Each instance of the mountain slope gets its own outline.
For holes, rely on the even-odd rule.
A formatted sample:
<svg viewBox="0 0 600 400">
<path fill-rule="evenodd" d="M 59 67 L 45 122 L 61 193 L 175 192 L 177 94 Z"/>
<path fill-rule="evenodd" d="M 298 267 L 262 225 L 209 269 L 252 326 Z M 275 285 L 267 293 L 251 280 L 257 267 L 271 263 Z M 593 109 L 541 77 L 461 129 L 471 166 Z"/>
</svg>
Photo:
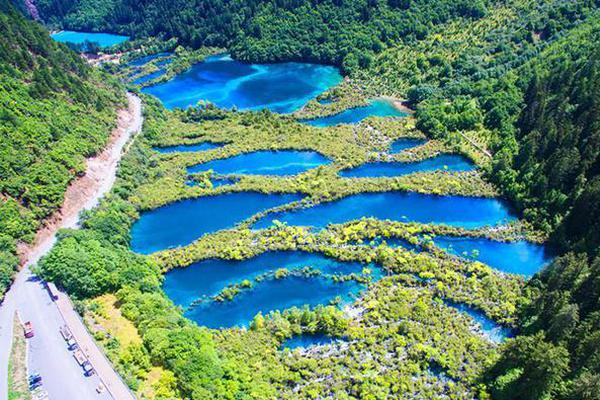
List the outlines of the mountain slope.
<svg viewBox="0 0 600 400">
<path fill-rule="evenodd" d="M 41 220 L 59 207 L 68 183 L 83 170 L 85 157 L 93 155 L 105 145 L 116 117 L 116 107 L 122 103 L 124 97 L 117 84 L 93 70 L 75 53 L 51 40 L 46 30 L 37 24 L 24 19 L 6 0 L 1 0 L 0 5 L 0 104 L 0 233 L 0 295 L 7 289 L 17 262 L 14 249 L 18 240 L 30 240 Z"/>
</svg>

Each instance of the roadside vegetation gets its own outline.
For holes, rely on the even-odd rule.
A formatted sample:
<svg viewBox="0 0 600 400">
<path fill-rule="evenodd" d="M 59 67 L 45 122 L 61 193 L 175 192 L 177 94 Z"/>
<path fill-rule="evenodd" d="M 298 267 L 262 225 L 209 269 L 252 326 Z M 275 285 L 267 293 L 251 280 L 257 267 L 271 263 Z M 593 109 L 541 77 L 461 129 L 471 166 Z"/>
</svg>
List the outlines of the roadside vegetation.
<svg viewBox="0 0 600 400">
<path fill-rule="evenodd" d="M 27 356 L 26 341 L 24 337 L 20 320 L 16 314 L 14 315 L 13 322 L 12 347 L 10 353 L 8 369 L 8 400 L 31 400 L 31 395 L 29 388 L 27 365 Z"/>
<path fill-rule="evenodd" d="M 18 266 L 17 242 L 30 242 L 42 221 L 61 205 L 65 191 L 70 181 L 83 172 L 85 158 L 93 155 L 105 146 L 116 119 L 116 109 L 124 104 L 124 96 L 118 83 L 111 77 L 87 66 L 84 61 L 66 47 L 51 40 L 43 27 L 26 19 L 11 7 L 10 2 L 0 2 L 0 24 L 4 30 L 0 40 L 0 95 L 2 104 L 0 122 L 0 299 L 12 282 L 13 275 Z"/>
</svg>

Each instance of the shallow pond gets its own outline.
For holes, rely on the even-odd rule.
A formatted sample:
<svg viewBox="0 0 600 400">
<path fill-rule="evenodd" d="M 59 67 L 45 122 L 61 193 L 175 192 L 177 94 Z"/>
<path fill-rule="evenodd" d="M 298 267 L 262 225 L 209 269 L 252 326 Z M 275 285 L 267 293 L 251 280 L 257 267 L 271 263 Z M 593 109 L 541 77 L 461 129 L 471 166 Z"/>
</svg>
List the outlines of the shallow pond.
<svg viewBox="0 0 600 400">
<path fill-rule="evenodd" d="M 142 66 L 153 60 L 163 57 L 166 57 L 172 55 L 172 53 L 166 52 L 161 52 L 163 53 L 158 53 L 144 56 L 135 59 L 129 62 L 128 65 L 133 66 Z"/>
<path fill-rule="evenodd" d="M 322 334 L 301 334 L 293 337 L 285 341 L 281 346 L 282 350 L 286 348 L 292 350 L 299 348 L 308 348 L 313 346 L 317 346 L 331 344 L 341 340 L 341 339 L 329 336 Z"/>
<path fill-rule="evenodd" d="M 224 146 L 222 144 L 207 142 L 201 142 L 199 143 L 193 144 L 179 145 L 163 147 L 154 147 L 153 149 L 161 153 L 186 152 L 197 152 L 209 150 Z"/>
<path fill-rule="evenodd" d="M 512 330 L 497 323 L 487 317 L 484 313 L 465 304 L 446 301 L 445 304 L 450 307 L 454 308 L 467 315 L 473 319 L 477 327 L 486 338 L 495 343 L 500 343 L 505 339 L 513 336 Z"/>
<path fill-rule="evenodd" d="M 183 108 L 194 105 L 201 100 L 207 100 L 222 108 L 236 107 L 245 110 L 268 109 L 280 113 L 288 113 L 298 110 L 311 99 L 341 82 L 342 78 L 338 70 L 334 67 L 314 64 L 292 62 L 273 64 L 247 64 L 232 60 L 227 54 L 208 57 L 202 62 L 195 64 L 192 68 L 169 81 L 145 88 L 141 91 L 157 96 L 167 108 L 171 109 L 176 107 Z"/>
<path fill-rule="evenodd" d="M 159 77 L 165 74 L 166 73 L 166 69 L 160 69 L 156 71 L 146 75 L 140 77 L 134 80 L 132 83 L 136 85 L 140 85 L 150 81 Z"/>
<path fill-rule="evenodd" d="M 293 194 L 274 194 L 270 195 L 253 192 L 244 192 L 202 197 L 180 201 L 143 213 L 133 226 L 131 232 L 132 237 L 131 244 L 133 251 L 140 253 L 147 254 L 172 247 L 187 245 L 205 234 L 232 227 L 236 224 L 259 212 L 300 199 L 301 195 Z"/>
<path fill-rule="evenodd" d="M 530 276 L 534 274 L 551 261 L 552 257 L 551 252 L 546 246 L 525 241 L 507 242 L 502 242 L 481 238 L 438 236 L 433 239 L 434 244 L 452 254 L 469 259 L 480 261 L 492 267 L 505 272 Z"/>
<path fill-rule="evenodd" d="M 163 288 L 168 296 L 178 305 L 187 308 L 196 300 L 205 298 L 203 302 L 187 311 L 185 315 L 202 325 L 215 328 L 219 327 L 246 326 L 259 311 L 265 313 L 278 309 L 282 310 L 294 306 L 326 304 L 338 296 L 348 301 L 364 287 L 355 281 L 333 282 L 326 275 L 360 274 L 366 265 L 356 262 L 341 262 L 316 253 L 296 252 L 268 252 L 248 260 L 234 261 L 215 259 L 200 261 L 186 268 L 174 270 L 166 274 Z M 278 279 L 266 278 L 259 282 L 254 281 L 256 277 L 284 268 L 293 271 L 309 266 L 320 271 L 325 275 L 314 277 L 292 276 Z M 230 301 L 214 301 L 209 298 L 216 295 L 229 285 L 248 279 L 253 282 L 254 287 L 243 291 Z M 374 280 L 381 277 L 380 269 L 369 266 Z"/>
<path fill-rule="evenodd" d="M 404 175 L 417 172 L 425 172 L 439 170 L 454 172 L 470 171 L 476 169 L 475 165 L 463 156 L 452 154 L 444 154 L 435 157 L 416 162 L 376 162 L 364 164 L 354 168 L 340 171 L 340 176 L 345 177 L 392 177 Z"/>
<path fill-rule="evenodd" d="M 104 33 L 78 32 L 69 30 L 57 32 L 50 36 L 55 40 L 64 43 L 72 43 L 77 45 L 84 44 L 87 42 L 96 43 L 99 47 L 106 48 L 126 41 L 130 38 L 127 36 Z"/>
<path fill-rule="evenodd" d="M 340 124 L 354 124 L 359 122 L 368 117 L 404 117 L 408 114 L 396 108 L 390 101 L 379 99 L 377 100 L 373 100 L 369 105 L 345 110 L 341 113 L 325 117 L 313 119 L 303 119 L 301 122 L 318 127 L 323 127 L 334 126 Z"/>
<path fill-rule="evenodd" d="M 264 228 L 270 226 L 275 219 L 290 225 L 324 227 L 329 223 L 343 223 L 365 217 L 371 217 L 379 219 L 387 219 L 399 221 L 444 224 L 469 228 L 474 228 L 508 222 L 514 219 L 506 205 L 498 199 L 427 195 L 410 192 L 387 192 L 383 193 L 366 193 L 353 195 L 331 202 L 321 203 L 311 207 L 270 214 L 255 223 L 254 228 Z"/>
<path fill-rule="evenodd" d="M 390 154 L 396 154 L 408 149 L 422 145 L 428 141 L 424 139 L 402 138 L 394 141 L 390 146 Z"/>
<path fill-rule="evenodd" d="M 316 152 L 312 151 L 258 151 L 256 152 L 242 154 L 224 159 L 215 160 L 205 163 L 196 165 L 188 168 L 188 173 L 204 172 L 210 170 L 222 175 L 231 174 L 270 175 L 294 175 L 325 164 L 330 162 L 327 158 Z"/>
</svg>

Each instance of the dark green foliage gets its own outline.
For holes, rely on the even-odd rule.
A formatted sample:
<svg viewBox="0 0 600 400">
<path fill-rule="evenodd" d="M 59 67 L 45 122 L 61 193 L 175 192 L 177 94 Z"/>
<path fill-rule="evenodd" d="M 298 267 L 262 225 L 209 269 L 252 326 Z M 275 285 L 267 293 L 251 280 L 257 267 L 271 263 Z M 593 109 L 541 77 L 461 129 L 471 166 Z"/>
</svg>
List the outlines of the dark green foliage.
<svg viewBox="0 0 600 400">
<path fill-rule="evenodd" d="M 9 237 L 13 244 L 0 250 L 2 257 L 0 269 L 0 299 L 9 284 L 17 263 L 14 243 L 18 241 L 30 241 L 40 221 L 58 208 L 62 202 L 67 185 L 78 174 L 84 171 L 84 158 L 94 154 L 105 145 L 115 120 L 115 108 L 123 100 L 118 85 L 110 79 L 102 83 L 98 72 L 93 70 L 74 52 L 50 39 L 46 30 L 38 24 L 26 20 L 13 8 L 8 0 L 0 0 L 0 97 L 1 101 L 0 114 L 0 229 L 4 243 Z"/>
<path fill-rule="evenodd" d="M 148 0 L 143 2 L 128 0 L 91 0 L 69 1 L 45 0 L 38 3 L 42 14 L 49 22 L 58 22 L 69 28 L 116 31 L 136 36 L 162 35 L 179 38 L 181 43 L 196 48 L 202 46 L 229 47 L 237 58 L 250 61 L 308 60 L 336 64 L 349 73 L 370 66 L 373 55 L 401 40 L 409 41 L 424 37 L 432 26 L 457 17 L 478 18 L 486 13 L 486 1 L 458 0 L 423 0 L 401 1 L 371 0 L 205 0 L 183 1 Z"/>
</svg>

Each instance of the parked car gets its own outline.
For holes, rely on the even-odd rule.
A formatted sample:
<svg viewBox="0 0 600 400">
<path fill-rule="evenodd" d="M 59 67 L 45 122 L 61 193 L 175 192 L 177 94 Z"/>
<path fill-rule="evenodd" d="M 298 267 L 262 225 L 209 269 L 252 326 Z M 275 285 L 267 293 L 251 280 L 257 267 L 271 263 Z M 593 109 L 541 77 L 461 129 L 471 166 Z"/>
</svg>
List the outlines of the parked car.
<svg viewBox="0 0 600 400">
<path fill-rule="evenodd" d="M 26 321 L 23 326 L 25 339 L 26 338 L 31 338 L 34 336 L 34 332 L 32 323 L 30 321 Z"/>
</svg>

